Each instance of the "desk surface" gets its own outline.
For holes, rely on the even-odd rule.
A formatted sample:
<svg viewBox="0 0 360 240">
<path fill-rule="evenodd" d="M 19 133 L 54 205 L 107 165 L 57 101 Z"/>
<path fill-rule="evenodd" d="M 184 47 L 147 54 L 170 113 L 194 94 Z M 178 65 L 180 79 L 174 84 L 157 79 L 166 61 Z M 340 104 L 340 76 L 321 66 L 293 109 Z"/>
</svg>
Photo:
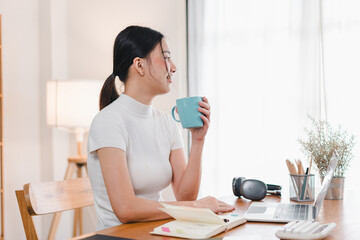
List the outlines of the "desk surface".
<svg viewBox="0 0 360 240">
<path fill-rule="evenodd" d="M 325 240 L 336 240 L 340 239 L 345 240 L 359 239 L 360 233 L 360 205 L 359 200 L 360 194 L 350 193 L 346 195 L 344 200 L 325 200 L 322 208 L 316 221 L 323 223 L 334 222 L 338 225 L 336 227 Z M 152 235 L 148 233 L 153 230 L 153 229 L 171 220 L 160 220 L 162 221 L 157 221 L 142 223 L 138 223 L 124 224 L 82 236 L 90 236 L 95 234 L 99 234 L 113 236 L 135 239 L 164 240 L 178 239 L 180 238 L 175 238 Z M 285 224 L 273 223 L 262 223 L 248 222 L 225 233 L 220 234 L 213 237 L 229 237 L 229 240 L 240 239 L 258 240 L 269 239 L 278 239 L 275 235 L 276 230 Z M 241 198 L 239 199 L 232 196 L 230 197 L 221 198 L 223 201 L 236 206 L 236 211 L 241 215 L 245 213 L 251 203 L 251 201 Z M 268 196 L 262 201 L 271 202 L 281 202 L 280 198 L 273 196 Z M 281 201 L 286 203 L 286 200 Z"/>
</svg>

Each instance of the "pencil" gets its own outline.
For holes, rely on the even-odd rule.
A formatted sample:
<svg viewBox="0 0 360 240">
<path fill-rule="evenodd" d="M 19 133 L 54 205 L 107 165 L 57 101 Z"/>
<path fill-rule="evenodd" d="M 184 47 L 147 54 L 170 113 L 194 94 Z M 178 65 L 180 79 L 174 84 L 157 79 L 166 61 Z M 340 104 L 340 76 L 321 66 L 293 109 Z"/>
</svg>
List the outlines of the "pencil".
<svg viewBox="0 0 360 240">
<path fill-rule="evenodd" d="M 290 160 L 287 159 L 286 162 L 286 164 L 288 168 L 290 173 L 290 177 L 292 181 L 295 192 L 297 196 L 298 201 L 299 199 L 299 194 L 297 190 L 297 186 L 292 175 L 296 175 L 296 170 L 295 170 L 293 165 L 290 161 Z"/>
<path fill-rule="evenodd" d="M 297 174 L 300 175 L 301 175 L 301 170 L 299 161 L 296 159 L 295 160 L 295 164 L 297 167 Z"/>
<path fill-rule="evenodd" d="M 299 175 L 304 175 L 304 170 L 302 162 L 299 160 L 298 159 L 299 163 L 299 166 L 300 170 L 299 171 Z"/>
</svg>

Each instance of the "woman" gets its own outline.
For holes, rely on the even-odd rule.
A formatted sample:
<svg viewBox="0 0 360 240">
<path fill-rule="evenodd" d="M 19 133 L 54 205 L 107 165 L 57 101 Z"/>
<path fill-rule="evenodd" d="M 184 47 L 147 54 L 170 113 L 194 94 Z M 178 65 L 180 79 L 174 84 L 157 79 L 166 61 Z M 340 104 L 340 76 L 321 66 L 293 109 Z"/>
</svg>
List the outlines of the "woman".
<svg viewBox="0 0 360 240">
<path fill-rule="evenodd" d="M 88 170 L 94 194 L 95 204 L 98 220 L 98 230 L 124 223 L 156 220 L 170 218 L 167 214 L 159 210 L 161 198 L 161 191 L 171 183 L 176 201 L 169 204 L 197 207 L 209 208 L 216 213 L 231 211 L 235 208 L 210 196 L 196 201 L 199 189 L 201 174 L 201 159 L 204 141 L 210 122 L 210 107 L 206 98 L 199 105 L 199 110 L 203 115 L 204 127 L 191 130 L 192 142 L 188 163 L 186 164 L 182 140 L 179 128 L 169 115 L 159 111 L 152 107 L 152 102 L 155 96 L 169 92 L 173 74 L 177 71 L 170 57 L 170 49 L 162 34 L 149 28 L 137 26 L 129 26 L 118 34 L 114 46 L 113 72 L 104 83 L 100 96 L 100 111 L 93 120 L 89 133 L 88 150 Z M 115 79 L 117 75 L 126 87 L 124 93 L 119 96 L 115 88 Z"/>
</svg>

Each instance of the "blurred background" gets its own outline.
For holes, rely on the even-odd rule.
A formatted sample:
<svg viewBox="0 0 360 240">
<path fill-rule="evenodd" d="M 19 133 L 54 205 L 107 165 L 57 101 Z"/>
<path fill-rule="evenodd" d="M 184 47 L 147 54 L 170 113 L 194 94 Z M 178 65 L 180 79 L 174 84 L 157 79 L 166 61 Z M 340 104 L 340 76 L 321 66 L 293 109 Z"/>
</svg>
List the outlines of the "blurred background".
<svg viewBox="0 0 360 240">
<path fill-rule="evenodd" d="M 284 186 L 288 184 L 288 171 L 285 164 L 286 159 L 301 159 L 305 165 L 309 162 L 301 151 L 298 139 L 304 137 L 304 128 L 312 125 L 307 115 L 330 122 L 335 128 L 339 124 L 358 139 L 360 131 L 360 115 L 357 108 L 360 101 L 359 87 L 360 73 L 357 66 L 360 58 L 360 3 L 354 0 L 280 0 L 276 1 L 264 0 L 245 1 L 227 0 L 27 0 L 0 0 L 0 11 L 2 22 L 3 132 L 4 239 L 25 239 L 14 191 L 22 188 L 25 183 L 63 179 L 67 165 L 67 158 L 77 152 L 75 134 L 47 125 L 47 110 L 46 83 L 51 80 L 95 79 L 104 81 L 112 72 L 112 53 L 115 36 L 126 27 L 133 24 L 151 27 L 163 33 L 168 41 L 172 51 L 172 57 L 177 67 L 173 89 L 169 94 L 156 98 L 154 106 L 169 114 L 177 98 L 198 95 L 208 97 L 212 107 L 211 127 L 208 133 L 203 158 L 203 174 L 199 198 L 212 194 L 218 197 L 232 195 L 231 182 L 233 177 L 253 178 Z M 358 143 L 353 150 L 354 157 L 346 174 L 345 197 L 356 189 L 356 175 L 360 166 L 359 161 L 360 151 Z M 66 239 L 72 236 L 72 212 L 66 212 L 62 216 L 56 239 Z M 52 216 L 36 217 L 36 228 L 42 239 L 46 239 Z M 95 231 L 96 219 L 93 207 L 84 211 L 85 232 Z M 164 199 L 174 200 L 171 189 L 164 191 Z M 188 152 L 188 132 L 183 129 L 183 138 Z M 86 155 L 86 134 L 82 152 Z"/>
</svg>

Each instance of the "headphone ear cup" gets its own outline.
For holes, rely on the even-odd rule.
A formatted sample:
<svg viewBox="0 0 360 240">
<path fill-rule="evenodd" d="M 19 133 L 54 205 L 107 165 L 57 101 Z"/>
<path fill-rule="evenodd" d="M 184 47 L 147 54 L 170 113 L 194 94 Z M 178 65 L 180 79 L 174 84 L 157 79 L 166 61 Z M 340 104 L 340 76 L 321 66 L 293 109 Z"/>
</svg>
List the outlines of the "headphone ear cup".
<svg viewBox="0 0 360 240">
<path fill-rule="evenodd" d="M 232 182 L 232 186 L 233 194 L 238 197 L 239 197 L 239 195 L 237 189 L 237 179 L 239 178 L 234 177 Z"/>
<path fill-rule="evenodd" d="M 263 182 L 258 180 L 252 179 L 248 179 L 243 182 L 241 187 L 242 187 L 241 191 L 243 196 L 248 199 L 255 201 L 259 201 L 266 197 L 267 191 L 267 185 Z"/>
<path fill-rule="evenodd" d="M 237 178 L 233 178 L 233 182 L 232 186 L 234 195 L 238 197 L 241 197 L 241 188 L 242 182 L 246 179 L 243 177 L 239 177 Z"/>
</svg>

